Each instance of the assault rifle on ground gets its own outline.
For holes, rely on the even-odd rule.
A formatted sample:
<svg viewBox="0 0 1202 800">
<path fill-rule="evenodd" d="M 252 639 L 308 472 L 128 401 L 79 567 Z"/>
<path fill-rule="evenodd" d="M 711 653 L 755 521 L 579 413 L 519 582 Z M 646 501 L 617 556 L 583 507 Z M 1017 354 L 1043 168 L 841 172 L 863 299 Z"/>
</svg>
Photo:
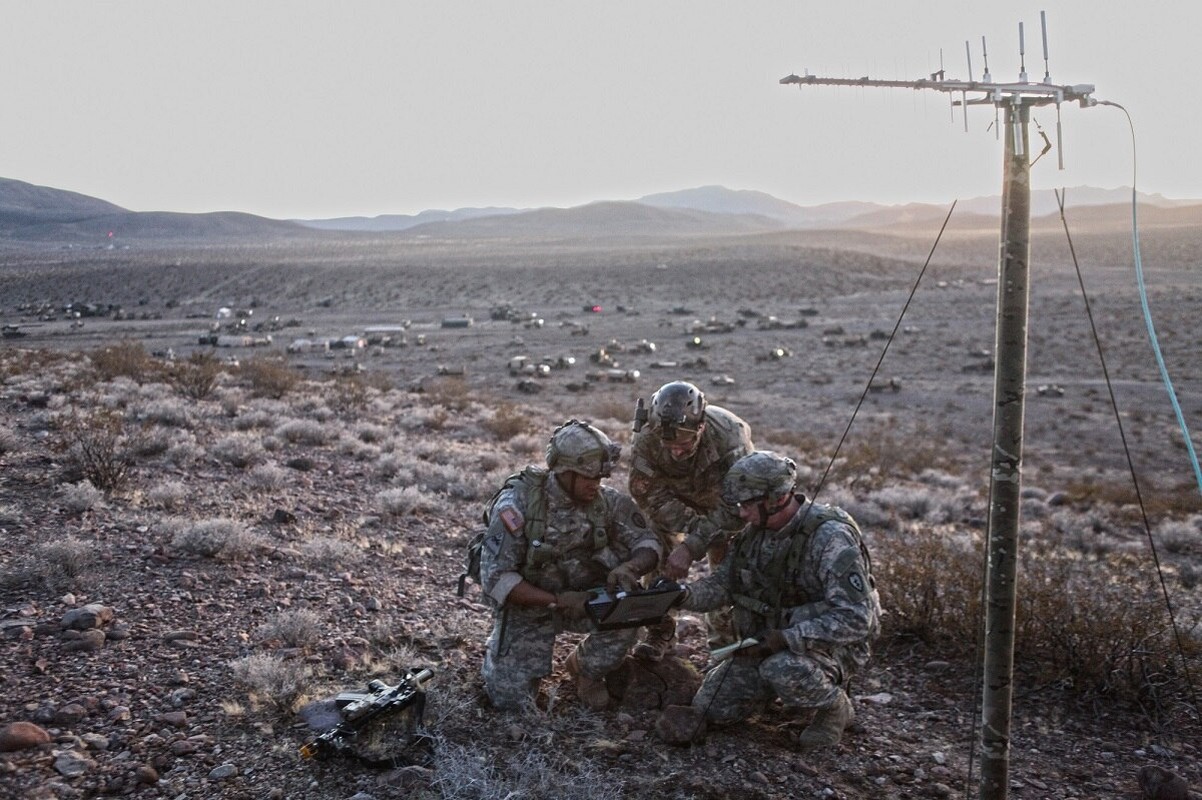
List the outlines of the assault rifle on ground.
<svg viewBox="0 0 1202 800">
<path fill-rule="evenodd" d="M 379 680 L 371 680 L 365 692 L 343 692 L 336 696 L 334 702 L 342 716 L 342 721 L 300 748 L 302 757 L 324 759 L 343 754 L 353 755 L 352 740 L 374 721 L 391 714 L 414 707 L 418 723 L 424 711 L 425 697 L 424 683 L 433 678 L 433 673 L 429 668 L 416 672 L 409 670 L 397 685 L 391 686 Z"/>
</svg>

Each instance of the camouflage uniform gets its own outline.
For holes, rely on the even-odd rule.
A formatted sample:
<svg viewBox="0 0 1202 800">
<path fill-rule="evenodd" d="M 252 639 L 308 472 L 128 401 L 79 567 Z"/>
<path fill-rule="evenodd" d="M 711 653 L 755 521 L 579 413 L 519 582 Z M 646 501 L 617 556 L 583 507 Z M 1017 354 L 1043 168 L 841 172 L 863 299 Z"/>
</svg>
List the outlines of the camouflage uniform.
<svg viewBox="0 0 1202 800">
<path fill-rule="evenodd" d="M 545 475 L 546 525 L 539 547 L 532 547 L 522 527 L 510 533 L 502 518 L 515 510 L 523 521 L 530 518 L 527 500 L 530 489 L 526 482 L 517 482 L 502 491 L 495 502 L 481 553 L 481 587 L 496 610 L 482 672 L 489 697 L 498 709 L 518 709 L 533 697 L 539 679 L 550 674 L 555 636 L 564 631 L 591 633 L 579 645 L 578 658 L 582 671 L 591 678 L 600 679 L 620 665 L 637 636 L 637 629 L 598 632 L 588 619 L 566 620 L 559 610 L 506 605 L 507 596 L 523 580 L 552 593 L 573 590 L 591 590 L 605 585 L 608 573 L 638 550 L 649 549 L 662 556 L 661 546 L 647 527 L 645 519 L 627 495 L 603 485 L 597 498 L 585 508 L 574 503 L 552 474 Z"/>
<path fill-rule="evenodd" d="M 677 534 L 684 533 L 683 541 L 695 562 L 708 553 L 711 568 L 716 567 L 724 557 L 729 536 L 743 527 L 743 522 L 722 500 L 722 481 L 726 473 L 735 462 L 754 450 L 749 427 L 741 418 L 721 407 L 709 405 L 704 410 L 705 425 L 696 452 L 688 459 L 674 460 L 667 451 L 654 420 L 633 437 L 629 489 L 634 500 L 647 515 L 665 553 L 670 553 L 676 543 Z M 723 609 L 707 616 L 711 648 L 733 641 L 729 613 Z"/>
<path fill-rule="evenodd" d="M 853 673 L 868 661 L 871 641 L 879 633 L 880 599 L 871 579 L 869 558 L 855 523 L 840 508 L 810 504 L 800 494 L 801 509 L 779 532 L 755 525 L 746 527 L 733 542 L 733 551 L 714 575 L 692 584 L 683 607 L 698 612 L 732 604 L 737 637 L 755 637 L 769 630 L 782 630 L 787 648 L 760 660 L 734 657 L 708 673 L 692 704 L 713 724 L 730 724 L 751 716 L 773 697 L 780 697 L 788 709 L 821 708 L 831 706 Z"/>
<path fill-rule="evenodd" d="M 705 428 L 696 452 L 689 458 L 677 461 L 670 457 L 654 424 L 643 429 L 633 437 L 631 474 L 629 484 L 631 495 L 648 516 L 653 529 L 663 542 L 674 533 L 685 532 L 684 542 L 696 561 L 715 545 L 723 545 L 729 534 L 740 529 L 744 523 L 721 501 L 723 476 L 735 462 L 754 450 L 748 425 L 736 415 L 720 407 L 710 405 L 705 408 Z"/>
</svg>

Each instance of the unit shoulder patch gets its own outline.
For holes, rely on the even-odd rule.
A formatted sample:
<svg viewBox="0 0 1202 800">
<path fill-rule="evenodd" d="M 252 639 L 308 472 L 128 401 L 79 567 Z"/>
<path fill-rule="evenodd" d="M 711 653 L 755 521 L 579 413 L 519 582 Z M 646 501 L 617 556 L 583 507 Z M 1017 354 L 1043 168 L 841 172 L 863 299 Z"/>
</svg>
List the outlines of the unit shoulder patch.
<svg viewBox="0 0 1202 800">
<path fill-rule="evenodd" d="M 505 505 L 497 509 L 497 513 L 507 531 L 511 534 L 516 534 L 524 525 L 524 517 L 517 507 L 512 505 Z"/>
</svg>

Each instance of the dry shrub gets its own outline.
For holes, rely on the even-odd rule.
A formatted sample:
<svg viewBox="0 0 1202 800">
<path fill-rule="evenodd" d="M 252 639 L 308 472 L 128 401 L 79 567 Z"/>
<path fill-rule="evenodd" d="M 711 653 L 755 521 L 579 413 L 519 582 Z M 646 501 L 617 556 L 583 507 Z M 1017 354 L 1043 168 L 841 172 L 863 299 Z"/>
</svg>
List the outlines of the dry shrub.
<svg viewBox="0 0 1202 800">
<path fill-rule="evenodd" d="M 64 508 L 71 513 L 80 514 L 102 504 L 104 494 L 94 487 L 87 479 L 75 484 L 66 484 L 61 491 L 61 496 Z"/>
<path fill-rule="evenodd" d="M 218 518 L 198 521 L 175 526 L 171 544 L 179 552 L 217 559 L 227 559 L 239 557 L 252 551 L 259 543 L 258 538 L 242 524 L 233 520 Z"/>
<path fill-rule="evenodd" d="M 0 425 L 0 455 L 17 451 L 19 447 L 19 439 L 17 435 L 11 428 Z"/>
<path fill-rule="evenodd" d="M 52 591 L 61 591 L 73 587 L 80 576 L 84 575 L 95 561 L 95 552 L 90 544 L 74 537 L 70 536 L 53 541 L 40 543 L 19 558 L 12 568 L 0 574 L 0 586 L 10 587 L 30 583 L 37 583 Z"/>
<path fill-rule="evenodd" d="M 290 711 L 297 700 L 309 684 L 312 674 L 311 668 L 299 661 L 289 661 L 275 655 L 255 654 L 235 660 L 230 665 L 234 680 L 246 689 L 253 705 L 266 704 L 280 711 Z"/>
<path fill-rule="evenodd" d="M 981 614 L 980 590 L 981 582 L 980 555 L 982 544 L 979 537 L 950 530 L 933 529 L 925 525 L 905 525 L 897 532 L 875 537 L 873 551 L 873 571 L 886 615 L 885 624 L 888 632 L 913 635 L 929 642 L 948 640 L 962 643 L 976 641 L 976 626 Z"/>
<path fill-rule="evenodd" d="M 161 370 L 160 365 L 151 357 L 140 343 L 127 340 L 101 348 L 88 353 L 94 370 L 101 381 L 109 381 L 119 377 L 126 377 L 138 383 L 142 383 L 148 378 L 157 377 Z"/>
<path fill-rule="evenodd" d="M 181 395 L 192 400 L 205 400 L 212 394 L 218 384 L 223 369 L 219 360 L 211 352 L 193 352 L 187 360 L 174 363 L 167 372 L 167 382 Z"/>
<path fill-rule="evenodd" d="M 437 498 L 415 486 L 408 486 L 400 488 L 390 489 L 379 493 L 376 497 L 377 505 L 383 515 L 395 517 L 403 516 L 420 511 L 429 511 L 438 507 L 439 503 Z"/>
<path fill-rule="evenodd" d="M 495 410 L 493 415 L 481 421 L 481 426 L 499 441 L 507 441 L 521 434 L 533 432 L 536 426 L 529 412 L 512 403 L 501 403 Z"/>
<path fill-rule="evenodd" d="M 278 642 L 287 647 L 305 648 L 315 643 L 320 639 L 321 627 L 321 618 L 317 613 L 309 609 L 302 608 L 285 610 L 274 613 L 257 631 L 258 640 L 266 642 Z"/>
<path fill-rule="evenodd" d="M 277 399 L 281 398 L 293 390 L 301 380 L 301 376 L 283 360 L 279 358 L 257 357 L 244 362 L 238 370 L 238 374 L 248 385 L 253 396 Z"/>
<path fill-rule="evenodd" d="M 57 449 L 66 454 L 68 474 L 72 480 L 85 479 L 98 489 L 109 494 L 124 488 L 130 477 L 143 436 L 142 431 L 126 432 L 124 417 L 116 411 L 97 410 L 82 414 L 72 413 L 62 424 Z"/>
<path fill-rule="evenodd" d="M 1185 673 L 1159 588 L 1146 563 L 1131 556 L 1108 554 L 1089 556 L 1044 544 L 1025 547 L 1020 553 L 1017 588 L 1015 659 L 1032 681 L 1056 683 L 1074 692 L 1157 705 L 1185 686 Z M 936 646 L 963 655 L 966 644 L 979 642 L 983 610 L 981 598 L 983 538 L 946 531 L 930 531 L 914 526 L 895 536 L 877 538 L 874 548 L 874 574 L 881 594 L 887 634 L 912 634 Z M 1195 634 L 1185 637 L 1189 674 L 1202 671 L 1202 644 Z M 1198 620 L 1178 618 L 1178 625 L 1187 631 L 1197 631 Z"/>
<path fill-rule="evenodd" d="M 433 404 L 455 412 L 462 412 L 468 409 L 472 402 L 473 395 L 465 379 L 459 376 L 441 376 L 431 380 L 423 386 L 423 391 Z"/>
<path fill-rule="evenodd" d="M 277 437 L 285 440 L 290 443 L 321 446 L 334 436 L 334 430 L 327 430 L 319 421 L 307 419 L 290 419 L 282 422 L 275 427 L 272 433 Z"/>
<path fill-rule="evenodd" d="M 1127 517 L 1132 521 L 1142 523 L 1138 509 L 1141 498 L 1146 512 L 1152 518 L 1175 516 L 1179 517 L 1202 512 L 1202 497 L 1195 484 L 1188 483 L 1166 488 L 1159 487 L 1152 481 L 1142 480 L 1137 494 L 1134 484 L 1127 478 L 1106 478 L 1084 475 L 1069 482 L 1063 490 L 1070 502 L 1084 506 L 1108 505 L 1127 509 Z"/>
<path fill-rule="evenodd" d="M 147 498 L 152 504 L 167 510 L 182 508 L 190 494 L 189 488 L 183 483 L 179 481 L 165 481 L 149 489 L 146 494 Z"/>
</svg>

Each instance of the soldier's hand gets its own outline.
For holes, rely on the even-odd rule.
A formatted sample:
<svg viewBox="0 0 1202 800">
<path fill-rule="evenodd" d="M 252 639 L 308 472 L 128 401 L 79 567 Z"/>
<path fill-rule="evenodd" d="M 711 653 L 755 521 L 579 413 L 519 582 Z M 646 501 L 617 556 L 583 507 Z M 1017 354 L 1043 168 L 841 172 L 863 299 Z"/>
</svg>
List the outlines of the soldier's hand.
<svg viewBox="0 0 1202 800">
<path fill-rule="evenodd" d="M 611 592 L 618 588 L 624 591 L 635 591 L 639 586 L 640 574 L 630 562 L 624 562 L 609 572 L 607 578 L 607 589 Z"/>
<path fill-rule="evenodd" d="M 760 636 L 758 644 L 736 651 L 735 657 L 762 660 L 782 650 L 787 649 L 788 646 L 782 631 L 774 629 L 766 632 Z"/>
<path fill-rule="evenodd" d="M 585 591 L 566 591 L 555 594 L 555 603 L 553 607 L 561 612 L 565 619 L 571 620 L 582 619 L 586 614 L 586 604 L 592 597 L 592 593 Z"/>
<path fill-rule="evenodd" d="M 662 570 L 664 575 L 675 580 L 679 580 L 687 576 L 693 560 L 691 553 L 684 544 L 677 544 L 666 560 Z"/>
</svg>

